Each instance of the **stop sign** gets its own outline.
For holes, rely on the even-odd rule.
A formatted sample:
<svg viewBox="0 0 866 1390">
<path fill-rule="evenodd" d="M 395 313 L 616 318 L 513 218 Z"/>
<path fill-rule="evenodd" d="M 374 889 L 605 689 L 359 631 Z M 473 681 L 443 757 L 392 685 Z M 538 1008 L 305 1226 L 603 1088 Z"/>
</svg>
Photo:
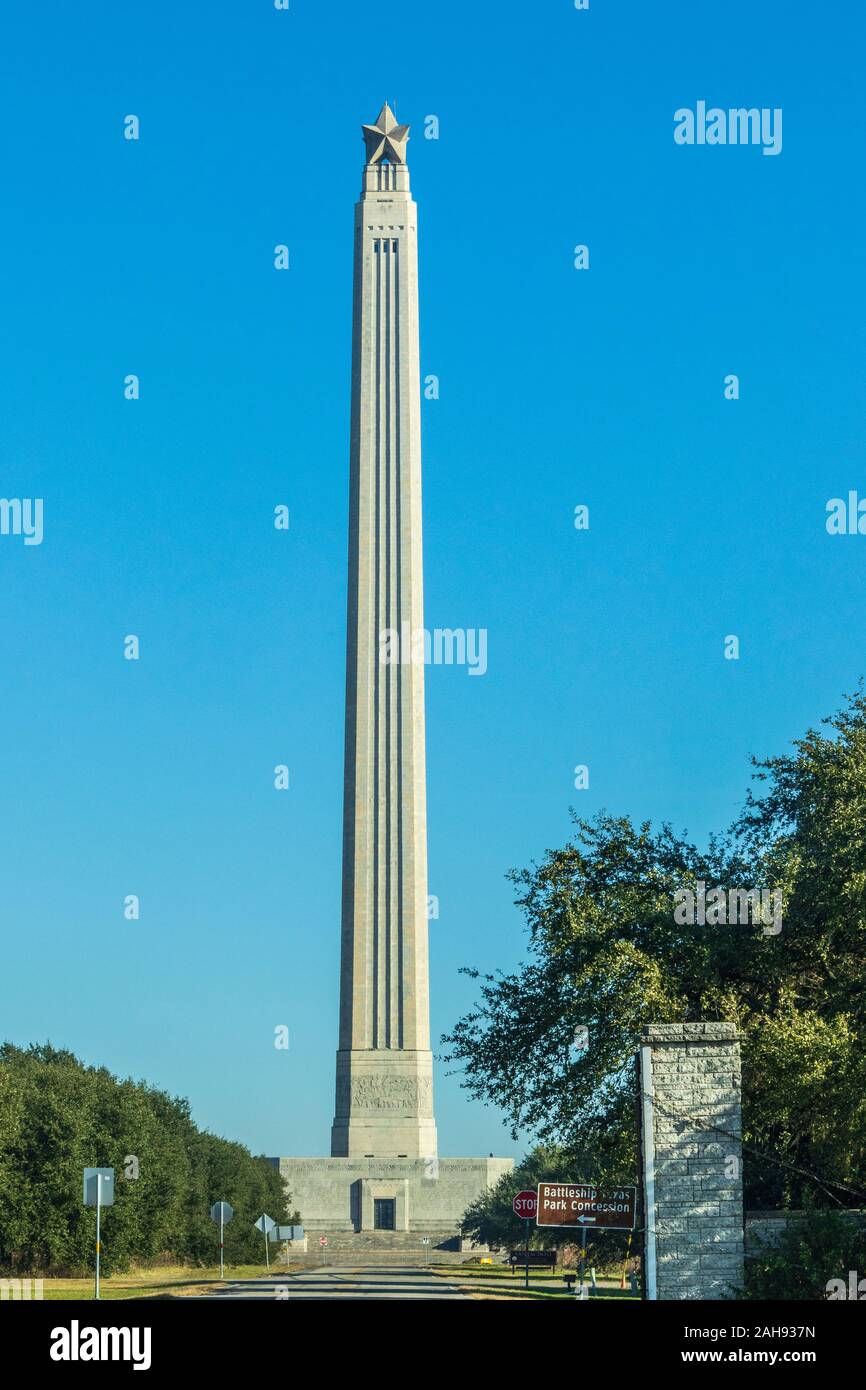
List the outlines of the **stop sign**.
<svg viewBox="0 0 866 1390">
<path fill-rule="evenodd" d="M 528 1189 L 520 1192 L 513 1199 L 513 1212 L 522 1219 L 531 1220 L 535 1219 L 537 1211 L 537 1190 Z"/>
</svg>

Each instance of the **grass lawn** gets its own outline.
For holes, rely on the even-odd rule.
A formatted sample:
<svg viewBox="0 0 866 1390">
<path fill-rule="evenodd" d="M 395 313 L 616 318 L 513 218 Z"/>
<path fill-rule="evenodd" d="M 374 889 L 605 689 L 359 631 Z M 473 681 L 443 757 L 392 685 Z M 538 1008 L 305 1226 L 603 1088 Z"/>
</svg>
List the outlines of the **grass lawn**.
<svg viewBox="0 0 866 1390">
<path fill-rule="evenodd" d="M 524 1273 L 522 1269 L 512 1275 L 510 1266 L 492 1265 L 468 1265 L 433 1265 L 433 1272 L 448 1279 L 476 1298 L 493 1299 L 552 1300 L 561 1299 L 575 1301 L 575 1295 L 566 1289 L 561 1271 L 554 1272 L 544 1269 L 530 1269 L 529 1289 L 524 1289 Z M 596 1291 L 590 1291 L 589 1300 L 602 1299 L 610 1300 L 641 1301 L 630 1289 L 620 1290 L 618 1278 L 598 1279 Z"/>
<path fill-rule="evenodd" d="M 208 1268 L 195 1268 L 177 1265 L 134 1270 L 124 1273 L 100 1277 L 101 1300 L 168 1298 L 194 1296 L 219 1286 L 219 1266 Z M 44 1300 L 92 1300 L 94 1295 L 94 1276 L 83 1278 L 44 1278 L 43 1290 Z M 225 1267 L 225 1281 L 248 1277 L 266 1277 L 268 1272 L 263 1265 L 227 1265 Z"/>
</svg>

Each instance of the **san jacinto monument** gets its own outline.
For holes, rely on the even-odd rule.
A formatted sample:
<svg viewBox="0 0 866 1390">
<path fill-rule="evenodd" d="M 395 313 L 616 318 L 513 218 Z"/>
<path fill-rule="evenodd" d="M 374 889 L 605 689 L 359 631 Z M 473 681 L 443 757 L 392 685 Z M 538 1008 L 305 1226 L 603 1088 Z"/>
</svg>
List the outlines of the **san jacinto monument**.
<svg viewBox="0 0 866 1390">
<path fill-rule="evenodd" d="M 355 209 L 354 276 L 340 1014 L 335 1106 L 330 1159 L 280 1158 L 280 1168 L 308 1232 L 329 1234 L 330 1245 L 365 1233 L 387 1245 L 391 1232 L 416 1232 L 440 1239 L 453 1235 L 463 1212 L 476 1195 L 512 1166 L 511 1158 L 438 1158 L 429 1024 L 424 663 L 380 660 L 382 632 L 423 632 L 420 393 L 417 220 L 406 161 L 409 128 L 398 124 L 387 103 L 374 124 L 362 127 L 366 151 L 361 198 Z"/>
</svg>

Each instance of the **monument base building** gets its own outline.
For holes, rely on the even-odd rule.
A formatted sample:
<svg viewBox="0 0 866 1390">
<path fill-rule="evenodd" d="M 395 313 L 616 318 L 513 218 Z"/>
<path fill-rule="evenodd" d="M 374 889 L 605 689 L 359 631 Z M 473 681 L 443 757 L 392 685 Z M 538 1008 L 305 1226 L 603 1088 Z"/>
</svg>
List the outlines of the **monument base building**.
<svg viewBox="0 0 866 1390">
<path fill-rule="evenodd" d="M 280 1158 L 279 1169 L 301 1218 L 312 1249 L 318 1236 L 327 1235 L 329 1250 L 421 1248 L 421 1237 L 427 1237 L 431 1248 L 457 1248 L 460 1218 L 479 1194 L 513 1168 L 513 1159 L 488 1157 L 427 1160 L 417 1159 Z"/>
<path fill-rule="evenodd" d="M 367 1241 L 394 1248 L 453 1243 L 466 1207 L 514 1166 L 511 1158 L 438 1158 L 429 1022 L 424 665 L 390 656 L 389 634 L 424 633 L 421 507 L 421 395 L 418 311 L 417 207 L 411 196 L 405 152 L 408 133 L 385 104 L 375 124 L 363 127 L 366 155 L 361 196 L 355 210 L 354 288 L 350 462 L 345 746 L 339 1044 L 336 1059 L 336 1098 L 329 1159 L 281 1158 L 278 1165 L 306 1231 L 326 1237 L 331 1248 Z"/>
</svg>

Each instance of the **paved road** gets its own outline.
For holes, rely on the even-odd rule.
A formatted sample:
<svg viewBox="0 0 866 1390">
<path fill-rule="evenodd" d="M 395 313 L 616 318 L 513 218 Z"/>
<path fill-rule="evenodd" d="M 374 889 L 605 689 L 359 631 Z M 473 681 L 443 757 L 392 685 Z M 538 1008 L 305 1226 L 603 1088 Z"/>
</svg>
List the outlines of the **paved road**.
<svg viewBox="0 0 866 1390">
<path fill-rule="evenodd" d="M 462 1299 L 468 1297 L 446 1279 L 435 1276 L 422 1267 L 358 1268 L 335 1267 L 308 1271 L 288 1277 L 246 1279 L 229 1284 L 225 1290 L 205 1296 L 210 1299 L 307 1300 L 339 1299 L 351 1301 L 367 1299 L 427 1300 Z"/>
</svg>

